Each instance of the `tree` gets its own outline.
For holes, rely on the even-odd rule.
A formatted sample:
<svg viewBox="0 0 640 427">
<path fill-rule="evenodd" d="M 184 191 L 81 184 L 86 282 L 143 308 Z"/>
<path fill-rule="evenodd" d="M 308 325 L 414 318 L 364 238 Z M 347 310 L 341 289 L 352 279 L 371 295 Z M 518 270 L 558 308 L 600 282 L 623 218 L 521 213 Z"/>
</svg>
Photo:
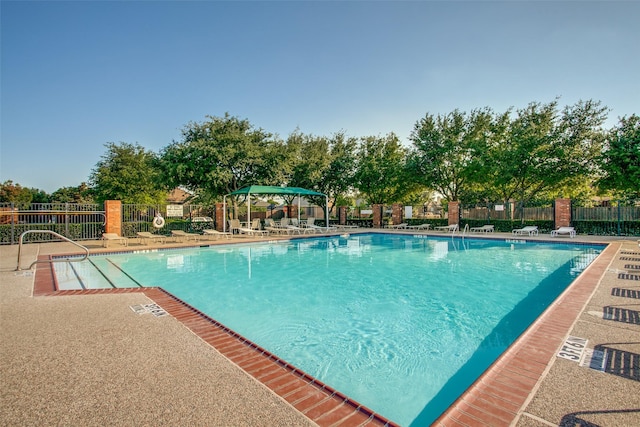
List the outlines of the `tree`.
<svg viewBox="0 0 640 427">
<path fill-rule="evenodd" d="M 358 154 L 358 161 L 353 183 L 370 204 L 386 204 L 399 201 L 414 189 L 412 183 L 408 178 L 406 162 L 407 156 L 406 149 L 402 147 L 396 135 L 391 133 L 384 137 L 368 137 L 362 138 Z"/>
<path fill-rule="evenodd" d="M 8 180 L 1 184 L 0 185 L 0 202 L 11 203 L 22 205 L 27 205 L 31 203 L 50 203 L 50 196 L 45 191 L 34 188 L 29 188 L 23 187 L 19 184 L 14 184 L 12 180 Z"/>
<path fill-rule="evenodd" d="M 207 116 L 207 121 L 200 123 L 191 122 L 182 131 L 182 141 L 176 141 L 161 151 L 160 162 L 167 185 L 173 187 L 182 186 L 197 194 L 203 200 L 218 200 L 224 195 L 249 185 L 276 185 L 284 180 L 285 164 L 285 148 L 283 143 L 261 129 L 254 129 L 248 120 L 242 120 L 225 114 L 223 118 Z"/>
<path fill-rule="evenodd" d="M 523 205 L 543 195 L 549 200 L 565 194 L 560 194 L 571 181 L 588 181 L 594 172 L 595 160 L 602 144 L 602 135 L 600 128 L 606 117 L 606 109 L 600 107 L 599 103 L 589 101 L 566 107 L 560 115 L 557 109 L 557 100 L 547 104 L 531 103 L 525 108 L 517 111 L 517 117 L 510 122 L 507 137 L 494 142 L 489 153 L 494 164 L 493 187 L 502 200 L 517 199 Z"/>
<path fill-rule="evenodd" d="M 9 203 L 24 204 L 28 204 L 32 202 L 33 196 L 32 192 L 27 188 L 23 187 L 19 184 L 14 184 L 12 180 L 8 180 L 0 185 L 0 202 Z"/>
<path fill-rule="evenodd" d="M 489 109 L 471 111 L 471 115 L 455 110 L 447 115 L 435 117 L 429 114 L 415 124 L 410 138 L 413 143 L 413 149 L 410 155 L 409 168 L 417 182 L 440 193 L 449 201 L 459 201 L 465 190 L 469 191 L 474 181 L 478 179 L 482 166 L 480 153 L 486 152 L 487 138 L 491 130 L 492 114 Z"/>
<path fill-rule="evenodd" d="M 82 182 L 79 186 L 75 187 L 64 187 L 60 188 L 52 193 L 51 198 L 53 202 L 70 203 L 93 203 L 93 198 L 91 194 L 91 190 L 86 183 Z"/>
<path fill-rule="evenodd" d="M 96 202 L 101 203 L 107 200 L 120 200 L 124 203 L 131 203 L 150 204 L 161 203 L 166 200 L 166 189 L 162 188 L 160 181 L 160 171 L 156 165 L 157 157 L 153 152 L 145 150 L 141 145 L 122 142 L 118 144 L 111 142 L 105 144 L 107 151 L 92 171 L 89 180 Z"/>
<path fill-rule="evenodd" d="M 338 133 L 329 138 L 302 134 L 294 131 L 287 140 L 287 151 L 290 155 L 290 176 L 288 185 L 310 189 L 327 195 L 329 200 L 329 210 L 333 210 L 337 201 L 343 199 L 351 188 L 353 177 L 355 172 L 357 140 L 353 138 L 348 138 L 342 133 Z M 324 208 L 325 202 L 324 197 L 315 197 L 310 201 Z"/>
<path fill-rule="evenodd" d="M 605 149 L 599 160 L 603 174 L 599 181 L 599 189 L 612 191 L 619 197 L 631 199 L 640 199 L 640 116 L 634 114 L 629 117 L 620 118 L 618 126 L 611 130 L 608 136 Z"/>
</svg>

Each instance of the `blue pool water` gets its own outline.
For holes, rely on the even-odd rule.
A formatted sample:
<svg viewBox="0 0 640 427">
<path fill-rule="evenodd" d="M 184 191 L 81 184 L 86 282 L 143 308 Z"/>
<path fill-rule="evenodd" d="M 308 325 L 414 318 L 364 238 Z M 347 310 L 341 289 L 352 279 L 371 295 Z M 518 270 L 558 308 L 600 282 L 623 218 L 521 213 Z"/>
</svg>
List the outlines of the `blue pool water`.
<svg viewBox="0 0 640 427">
<path fill-rule="evenodd" d="M 315 238 L 274 243 L 248 244 L 91 257 L 92 263 L 119 282 L 134 280 L 144 286 L 159 286 L 287 361 L 384 416 L 403 425 L 427 425 L 441 413 L 511 344 L 599 253 L 603 247 L 571 244 L 517 243 L 478 239 L 458 239 L 386 234 L 364 234 L 345 237 Z M 75 273 L 86 283 L 108 286 L 92 266 L 82 266 Z M 68 267 L 56 266 L 59 282 L 64 285 Z"/>
</svg>

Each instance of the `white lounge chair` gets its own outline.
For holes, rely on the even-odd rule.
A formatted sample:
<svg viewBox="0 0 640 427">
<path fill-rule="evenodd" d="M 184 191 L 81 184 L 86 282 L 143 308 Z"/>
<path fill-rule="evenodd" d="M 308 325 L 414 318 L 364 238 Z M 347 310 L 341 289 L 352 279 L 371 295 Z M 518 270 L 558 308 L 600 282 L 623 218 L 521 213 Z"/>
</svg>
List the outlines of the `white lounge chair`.
<svg viewBox="0 0 640 427">
<path fill-rule="evenodd" d="M 268 234 L 268 230 L 255 229 L 251 227 L 247 228 L 248 227 L 242 227 L 239 220 L 235 219 L 229 220 L 231 232 L 236 231 L 240 234 L 251 236 L 259 235 L 259 236 L 263 237 Z M 259 225 L 259 219 L 257 219 Z"/>
<path fill-rule="evenodd" d="M 516 229 L 512 230 L 512 234 L 515 235 L 522 235 L 527 234 L 531 236 L 534 235 L 538 235 L 538 227 L 536 226 L 525 226 L 525 227 L 518 229 Z"/>
<path fill-rule="evenodd" d="M 414 230 L 429 230 L 431 226 L 431 224 L 425 223 L 417 225 L 411 225 L 406 227 L 406 228 Z"/>
<path fill-rule="evenodd" d="M 309 230 L 305 228 L 299 227 L 297 224 L 297 218 L 295 221 L 296 224 L 294 224 L 294 219 L 284 218 L 282 218 L 280 222 L 280 227 L 288 229 L 292 234 L 301 234 L 305 233 L 306 234 Z"/>
<path fill-rule="evenodd" d="M 266 230 L 272 233 L 281 234 L 289 234 L 293 231 L 292 230 L 286 227 L 282 227 L 281 225 L 275 223 L 275 222 L 272 218 L 269 218 L 265 219 L 265 230 Z"/>
<path fill-rule="evenodd" d="M 494 232 L 494 225 L 491 225 L 487 224 L 480 227 L 472 227 L 468 230 L 471 232 L 483 232 L 485 233 L 490 232 Z"/>
<path fill-rule="evenodd" d="M 103 233 L 102 235 L 103 247 L 108 247 L 108 242 L 111 241 L 115 241 L 125 246 L 128 246 L 128 239 L 124 237 L 122 237 L 115 233 Z"/>
<path fill-rule="evenodd" d="M 186 241 L 191 240 L 189 239 L 196 241 L 201 237 L 201 235 L 194 233 L 188 233 L 182 230 L 172 230 L 171 233 L 173 237 L 175 237 L 177 242 L 182 241 L 180 240 Z"/>
<path fill-rule="evenodd" d="M 331 226 L 327 227 L 329 228 L 316 225 L 315 224 L 315 218 L 313 217 L 308 217 L 307 220 L 306 224 L 303 224 L 303 227 L 310 229 L 316 232 L 317 233 L 323 233 L 331 231 L 338 231 L 338 227 Z M 350 226 L 345 226 L 345 230 L 347 228 L 353 228 Z"/>
<path fill-rule="evenodd" d="M 570 227 L 566 226 L 567 227 L 559 227 L 558 229 L 554 230 L 551 231 L 551 236 L 553 237 L 557 237 L 561 235 L 567 235 L 571 238 L 574 238 L 576 234 L 574 227 Z"/>
<path fill-rule="evenodd" d="M 216 230 L 212 229 L 204 229 L 203 232 L 203 236 L 212 236 L 218 239 L 224 236 L 227 240 L 228 239 L 232 236 L 232 234 L 228 232 L 220 232 Z"/>
<path fill-rule="evenodd" d="M 388 228 L 393 229 L 404 229 L 408 227 L 408 223 L 402 222 L 404 223 L 394 224 L 390 224 L 386 227 Z"/>
<path fill-rule="evenodd" d="M 139 238 L 140 238 L 143 244 L 160 242 L 161 243 L 165 243 L 166 239 L 166 237 L 165 236 L 153 234 L 149 232 L 138 232 L 136 233 L 138 237 Z"/>
<path fill-rule="evenodd" d="M 440 226 L 434 227 L 434 230 L 441 231 L 454 234 L 458 229 L 458 224 L 450 224 L 452 225 L 444 226 Z"/>
</svg>

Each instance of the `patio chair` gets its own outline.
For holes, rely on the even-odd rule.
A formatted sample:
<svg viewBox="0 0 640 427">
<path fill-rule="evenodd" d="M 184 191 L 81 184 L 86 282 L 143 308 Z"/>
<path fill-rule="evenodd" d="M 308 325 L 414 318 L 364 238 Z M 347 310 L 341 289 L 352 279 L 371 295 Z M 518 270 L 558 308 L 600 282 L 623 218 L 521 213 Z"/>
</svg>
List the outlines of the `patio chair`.
<svg viewBox="0 0 640 427">
<path fill-rule="evenodd" d="M 171 233 L 173 237 L 175 237 L 177 242 L 183 239 L 183 241 L 187 241 L 191 239 L 195 241 L 197 241 L 200 236 L 201 238 L 201 235 L 194 233 L 188 233 L 184 231 L 180 230 L 172 230 Z"/>
<path fill-rule="evenodd" d="M 142 244 L 153 243 L 159 242 L 164 244 L 166 240 L 165 236 L 153 234 L 149 232 L 138 232 L 136 233 L 138 237 L 142 242 Z"/>
<path fill-rule="evenodd" d="M 103 233 L 102 235 L 103 247 L 108 247 L 108 242 L 113 241 L 115 241 L 125 246 L 128 246 L 128 239 L 124 237 L 122 237 L 115 233 Z"/>
<path fill-rule="evenodd" d="M 518 229 L 516 229 L 512 230 L 512 234 L 515 235 L 522 235 L 527 234 L 531 236 L 534 235 L 538 236 L 538 227 L 536 226 L 525 226 L 525 227 Z"/>
<path fill-rule="evenodd" d="M 561 235 L 568 235 L 570 238 L 574 238 L 576 234 L 574 227 L 570 227 L 566 226 L 564 227 L 559 227 L 558 229 L 554 230 L 551 231 L 551 236 L 553 237 L 557 237 Z"/>
<path fill-rule="evenodd" d="M 490 232 L 494 232 L 494 225 L 491 225 L 487 224 L 480 227 L 472 227 L 468 230 L 471 232 L 481 232 L 485 233 Z"/>
<path fill-rule="evenodd" d="M 458 229 L 458 224 L 449 224 L 451 225 L 444 226 L 440 226 L 434 227 L 434 230 L 441 231 L 454 234 Z"/>
</svg>

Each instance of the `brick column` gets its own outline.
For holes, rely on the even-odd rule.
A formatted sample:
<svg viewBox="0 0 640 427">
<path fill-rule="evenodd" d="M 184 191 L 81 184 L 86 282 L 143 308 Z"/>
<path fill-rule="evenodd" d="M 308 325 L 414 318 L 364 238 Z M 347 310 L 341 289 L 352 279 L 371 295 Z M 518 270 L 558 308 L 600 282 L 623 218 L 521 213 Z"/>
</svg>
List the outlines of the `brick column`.
<svg viewBox="0 0 640 427">
<path fill-rule="evenodd" d="M 215 222 L 216 230 L 222 232 L 224 227 L 225 218 L 224 205 L 223 203 L 216 203 L 215 206 Z"/>
<path fill-rule="evenodd" d="M 342 225 L 346 225 L 347 223 L 347 207 L 345 206 L 339 206 L 338 209 L 339 224 Z"/>
<path fill-rule="evenodd" d="M 460 220 L 459 202 L 457 201 L 452 201 L 448 203 L 448 225 L 459 224 Z"/>
<path fill-rule="evenodd" d="M 297 218 L 298 216 L 298 206 L 297 204 L 293 204 L 288 207 L 288 213 L 289 211 L 288 217 L 291 218 Z"/>
<path fill-rule="evenodd" d="M 108 200 L 104 202 L 104 206 L 106 218 L 105 225 L 105 233 L 115 233 L 119 236 L 122 236 L 122 206 L 121 201 L 117 200 Z"/>
<path fill-rule="evenodd" d="M 403 222 L 403 205 L 397 203 L 392 205 L 392 223 L 395 225 L 399 224 Z"/>
<path fill-rule="evenodd" d="M 382 213 L 383 205 L 379 204 L 375 204 L 372 206 L 373 214 L 373 228 L 382 228 Z"/>
<path fill-rule="evenodd" d="M 571 199 L 556 199 L 555 202 L 554 217 L 555 227 L 566 227 L 571 225 Z"/>
</svg>

